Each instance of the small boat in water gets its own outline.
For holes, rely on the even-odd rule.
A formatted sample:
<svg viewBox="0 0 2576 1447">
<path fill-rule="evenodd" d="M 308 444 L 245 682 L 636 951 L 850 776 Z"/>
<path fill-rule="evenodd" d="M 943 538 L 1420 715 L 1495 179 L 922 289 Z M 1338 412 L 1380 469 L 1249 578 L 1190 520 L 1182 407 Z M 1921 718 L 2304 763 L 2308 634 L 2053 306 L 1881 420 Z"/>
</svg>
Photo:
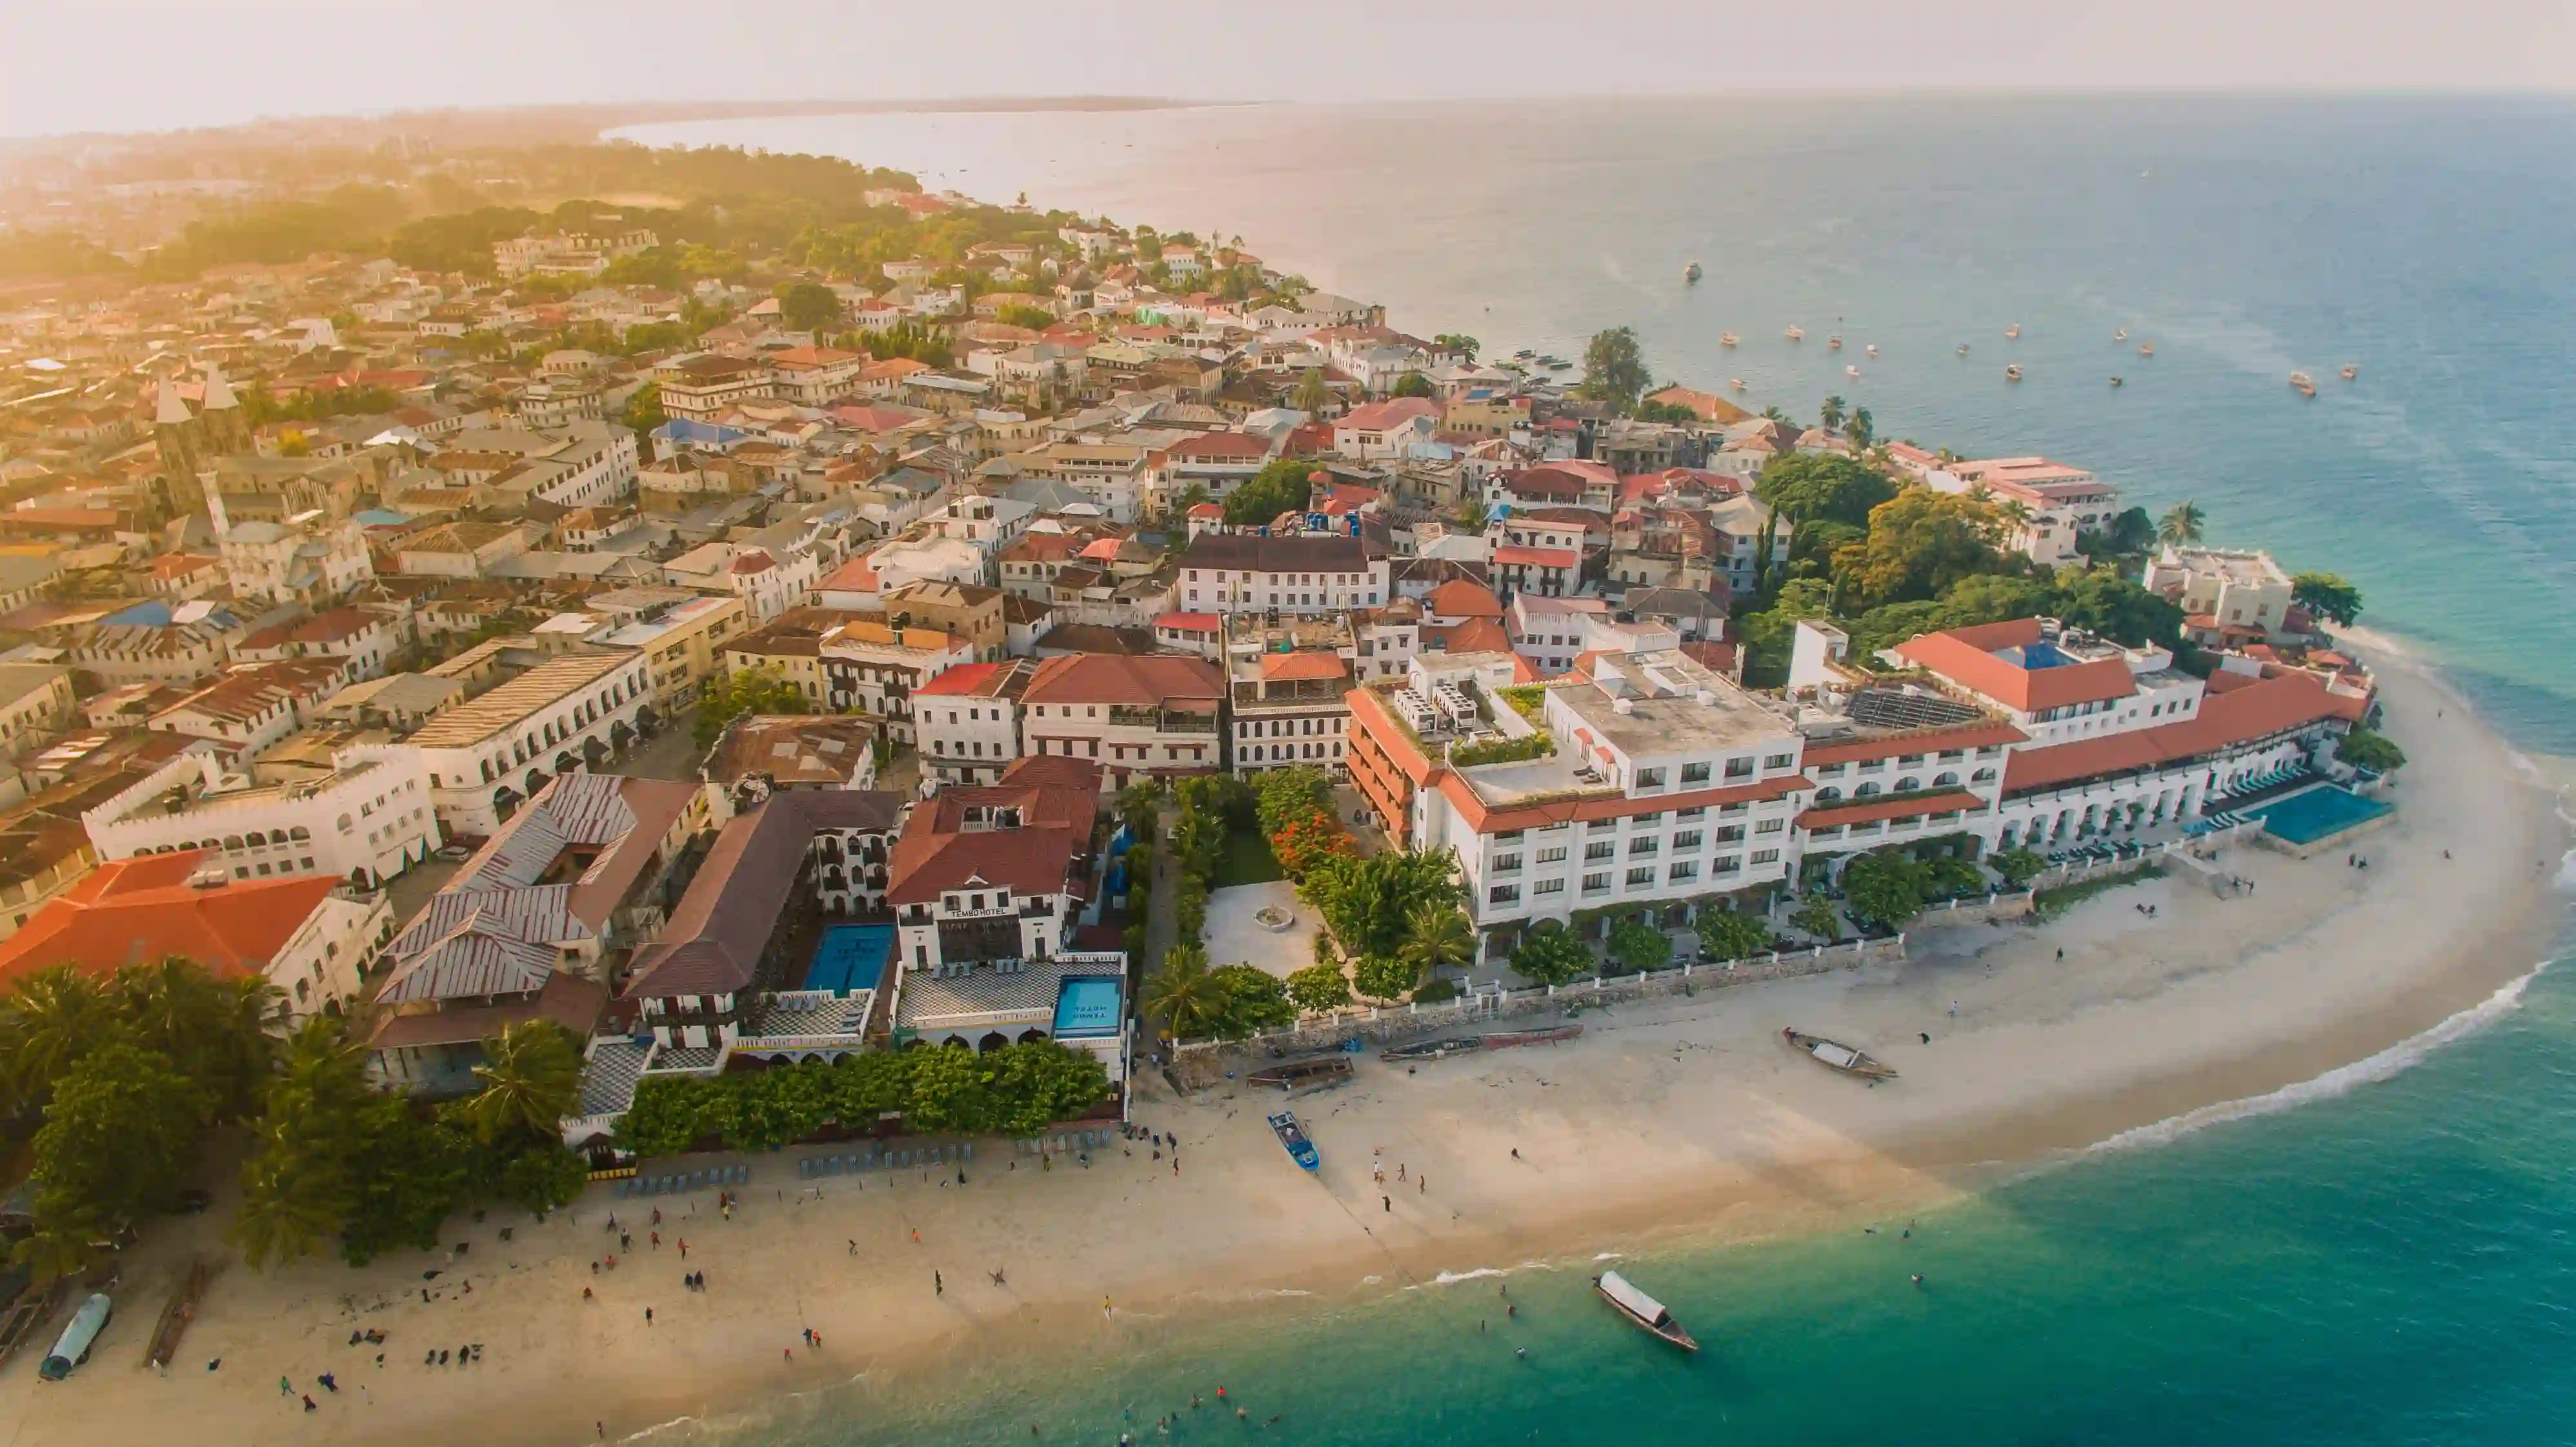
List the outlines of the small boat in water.
<svg viewBox="0 0 2576 1447">
<path fill-rule="evenodd" d="M 1956 351 L 1957 355 L 1964 357 L 1970 353 L 1970 345 L 1963 343 L 1957 346 Z"/>
<path fill-rule="evenodd" d="M 1310 1173 L 1319 1170 L 1319 1154 L 1300 1126 L 1293 1112 L 1285 1111 L 1267 1116 L 1268 1123 L 1285 1150 L 1300 1167 Z"/>
<path fill-rule="evenodd" d="M 2125 327 L 2121 327 L 2115 333 L 2115 342 L 2125 342 L 2129 336 L 2129 330 Z"/>
<path fill-rule="evenodd" d="M 1846 377 L 1855 379 L 1859 377 L 1860 373 L 1855 365 L 1847 365 L 1845 371 Z"/>
<path fill-rule="evenodd" d="M 1277 1088 L 1290 1092 L 1347 1084 L 1354 1078 L 1354 1068 L 1347 1054 L 1336 1053 L 1327 1056 L 1291 1061 L 1249 1073 L 1246 1078 L 1250 1084 Z"/>
<path fill-rule="evenodd" d="M 1683 274 L 1686 285 L 1695 285 L 1703 278 L 1703 270 L 1701 264 L 1694 259 L 1686 265 Z"/>
<path fill-rule="evenodd" d="M 2022 379 L 2022 370 L 2018 364 L 2008 364 L 2005 370 L 2006 380 L 2016 383 Z"/>
<path fill-rule="evenodd" d="M 2022 331 L 2017 323 L 2008 326 L 2005 330 L 2004 334 L 2008 340 L 2017 340 Z"/>
<path fill-rule="evenodd" d="M 2114 373 L 2109 379 L 2111 387 L 2116 389 L 2124 385 L 2122 377 Z"/>
<path fill-rule="evenodd" d="M 1805 335 L 1802 328 L 1793 324 L 1786 327 L 1783 334 L 1786 339 L 1793 341 L 1801 341 Z"/>
<path fill-rule="evenodd" d="M 2150 343 L 2142 343 L 2139 348 L 2139 354 L 2143 357 L 2153 357 L 2155 353 L 2154 345 Z"/>
<path fill-rule="evenodd" d="M 1786 1026 L 1781 1034 L 1789 1044 L 1836 1071 L 1876 1081 L 1896 1078 L 1897 1072 L 1863 1052 L 1827 1039 L 1801 1033 Z"/>
<path fill-rule="evenodd" d="M 1737 334 L 1730 331 L 1721 332 L 1719 340 L 1722 347 L 1733 348 L 1738 346 L 1740 339 Z"/>
<path fill-rule="evenodd" d="M 1874 344 L 1868 344 L 1865 349 L 1865 354 L 1869 357 L 1874 358 L 1879 355 L 1879 348 Z"/>
<path fill-rule="evenodd" d="M 2289 383 L 2292 389 L 2299 392 L 2305 397 L 2312 399 L 2316 396 L 2316 389 L 2312 379 L 2304 371 L 2295 371 L 2290 374 Z"/>
<path fill-rule="evenodd" d="M 1592 1280 L 1599 1294 L 1632 1323 L 1653 1335 L 1686 1351 L 1697 1352 L 1698 1344 L 1662 1304 L 1636 1287 L 1615 1271 L 1606 1271 Z"/>
<path fill-rule="evenodd" d="M 2351 381 L 2356 379 L 2358 370 L 2356 365 L 2346 364 L 2340 370 L 2340 375 L 2343 380 Z"/>
<path fill-rule="evenodd" d="M 1747 385 L 1741 377 L 1729 378 L 1731 388 L 1739 393 L 1747 390 Z"/>
<path fill-rule="evenodd" d="M 1843 340 L 1840 334 L 1831 334 L 1828 339 L 1828 346 L 1830 350 L 1838 351 L 1842 348 Z"/>
</svg>

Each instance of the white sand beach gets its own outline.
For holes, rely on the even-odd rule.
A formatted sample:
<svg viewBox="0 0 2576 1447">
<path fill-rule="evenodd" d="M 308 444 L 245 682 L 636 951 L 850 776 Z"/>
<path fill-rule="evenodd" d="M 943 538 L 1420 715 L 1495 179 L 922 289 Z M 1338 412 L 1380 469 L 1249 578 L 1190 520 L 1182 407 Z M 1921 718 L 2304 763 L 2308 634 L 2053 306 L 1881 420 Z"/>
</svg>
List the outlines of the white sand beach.
<svg viewBox="0 0 2576 1447">
<path fill-rule="evenodd" d="M 1182 1103 L 1154 1080 L 1139 1095 L 1137 1119 L 1182 1139 L 1180 1167 L 1114 1146 L 1091 1165 L 1040 1171 L 996 1143 L 957 1181 L 837 1177 L 802 1199 L 791 1154 L 760 1158 L 743 1208 L 723 1222 L 705 1192 L 647 1244 L 649 1204 L 592 1196 L 549 1225 L 451 1222 L 463 1259 L 401 1257 L 358 1270 L 316 1261 L 263 1273 L 226 1265 L 166 1378 L 141 1364 L 154 1313 L 193 1250 L 221 1257 L 222 1213 L 154 1226 L 92 1363 L 65 1385 L 39 1385 L 24 1360 L 0 1377 L 0 1434 L 17 1447 L 184 1440 L 209 1446 L 412 1440 L 582 1443 L 691 1414 L 721 1414 L 793 1386 L 1042 1351 L 1118 1349 L 1130 1318 L 1238 1309 L 1290 1287 L 1330 1302 L 1499 1261 L 1625 1250 L 1682 1236 L 1779 1236 L 1934 1203 L 2008 1171 L 2218 1102 L 2254 1097 L 2370 1056 L 2472 1007 L 2536 967 L 2563 916 L 2554 884 L 2565 834 L 2550 791 L 2433 678 L 2380 653 L 2392 735 L 2409 751 L 2396 824 L 2364 840 L 2370 870 L 2240 847 L 2227 863 L 2257 885 L 2251 896 L 2217 899 L 2177 875 L 2107 892 L 2048 926 L 1979 926 L 1919 934 L 1908 962 L 1588 1014 L 1579 1042 L 1405 1069 L 1366 1059 L 1354 1086 L 1296 1102 L 1325 1156 L 1319 1179 L 1293 1169 L 1261 1122 L 1270 1096 L 1217 1090 Z M 1789 1023 L 1865 1047 L 1902 1073 L 1874 1090 L 1791 1053 L 1776 1036 Z M 612 1207 L 636 1241 L 613 1273 L 590 1268 L 618 1246 L 604 1228 Z M 483 1342 L 478 1366 L 423 1367 L 424 1351 Z M 390 1333 L 382 1367 L 346 1338 L 368 1326 Z M 708 1272 L 708 1292 L 682 1290 L 685 1269 Z M 320 1411 L 278 1391 L 281 1374 Z"/>
</svg>

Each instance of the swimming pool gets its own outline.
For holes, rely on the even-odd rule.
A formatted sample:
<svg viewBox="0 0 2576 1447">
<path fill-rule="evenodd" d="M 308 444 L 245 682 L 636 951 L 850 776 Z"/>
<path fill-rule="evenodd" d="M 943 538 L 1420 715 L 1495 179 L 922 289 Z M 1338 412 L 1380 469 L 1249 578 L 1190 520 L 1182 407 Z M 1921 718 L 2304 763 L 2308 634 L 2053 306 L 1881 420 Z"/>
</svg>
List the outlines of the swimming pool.
<svg viewBox="0 0 2576 1447">
<path fill-rule="evenodd" d="M 840 995 L 876 988 L 896 933 L 891 925 L 831 925 L 823 931 L 804 977 L 803 990 L 829 990 Z"/>
<path fill-rule="evenodd" d="M 2259 819 L 2267 831 L 2294 845 L 2307 845 L 2393 812 L 2395 805 L 2362 797 L 2339 785 L 2322 785 L 2262 805 L 2235 811 L 2249 818 Z"/>
<path fill-rule="evenodd" d="M 1059 1039 L 1115 1036 L 1123 1025 L 1123 993 L 1120 981 L 1112 977 L 1074 976 L 1061 981 L 1052 1034 Z"/>
</svg>

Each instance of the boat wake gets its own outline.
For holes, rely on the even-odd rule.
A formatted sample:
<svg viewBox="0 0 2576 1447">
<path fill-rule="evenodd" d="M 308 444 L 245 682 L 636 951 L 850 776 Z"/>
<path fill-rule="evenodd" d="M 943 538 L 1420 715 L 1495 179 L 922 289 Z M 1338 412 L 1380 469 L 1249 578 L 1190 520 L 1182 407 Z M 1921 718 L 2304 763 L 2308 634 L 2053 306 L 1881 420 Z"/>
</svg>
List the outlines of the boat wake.
<svg viewBox="0 0 2576 1447">
<path fill-rule="evenodd" d="M 2527 986 L 2549 967 L 2545 960 L 2525 974 L 2507 982 L 2485 1000 L 2369 1057 L 2262 1095 L 2212 1104 L 2145 1126 L 2124 1131 L 2085 1149 L 2082 1155 L 2106 1154 L 2166 1144 L 2214 1125 L 2275 1114 L 2344 1095 L 2360 1087 L 2389 1080 L 2418 1064 L 2439 1049 L 2484 1029 L 2518 1010 Z"/>
</svg>

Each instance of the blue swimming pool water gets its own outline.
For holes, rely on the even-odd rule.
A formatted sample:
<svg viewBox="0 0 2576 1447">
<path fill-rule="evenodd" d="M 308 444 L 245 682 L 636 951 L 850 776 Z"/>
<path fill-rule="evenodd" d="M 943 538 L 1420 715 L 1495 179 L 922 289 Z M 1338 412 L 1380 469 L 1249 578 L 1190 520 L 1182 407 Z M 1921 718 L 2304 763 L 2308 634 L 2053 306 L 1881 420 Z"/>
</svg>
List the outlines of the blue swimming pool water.
<svg viewBox="0 0 2576 1447">
<path fill-rule="evenodd" d="M 893 944 L 895 930 L 889 925 L 832 925 L 823 932 L 801 986 L 808 990 L 828 990 L 845 995 L 853 989 L 874 989 Z"/>
<path fill-rule="evenodd" d="M 1122 1004 L 1120 983 L 1111 977 L 1085 977 L 1067 978 L 1061 986 L 1055 1016 L 1054 1033 L 1057 1038 L 1114 1035 L 1121 1025 Z"/>
<path fill-rule="evenodd" d="M 2395 806 L 2376 800 L 2363 798 L 2340 786 L 2325 785 L 2239 812 L 2262 821 L 2267 831 L 2294 844 L 2304 845 L 2393 811 Z"/>
</svg>

